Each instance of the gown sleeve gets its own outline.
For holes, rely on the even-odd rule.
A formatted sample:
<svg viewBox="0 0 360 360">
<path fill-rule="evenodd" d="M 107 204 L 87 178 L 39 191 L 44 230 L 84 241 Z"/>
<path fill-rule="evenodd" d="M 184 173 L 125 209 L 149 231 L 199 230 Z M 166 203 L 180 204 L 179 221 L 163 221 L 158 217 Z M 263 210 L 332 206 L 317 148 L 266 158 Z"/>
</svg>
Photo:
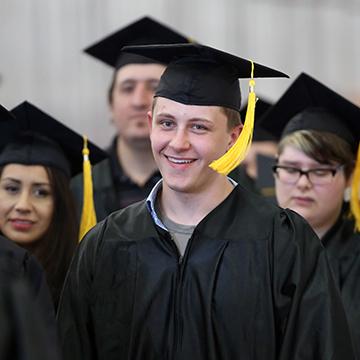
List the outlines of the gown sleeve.
<svg viewBox="0 0 360 360">
<path fill-rule="evenodd" d="M 273 293 L 276 310 L 277 327 L 282 333 L 279 339 L 279 360 L 294 360 L 307 359 L 330 360 L 354 359 L 349 329 L 339 291 L 335 283 L 326 253 L 319 240 L 312 230 L 301 217 L 290 211 L 286 210 L 279 219 L 279 223 L 274 225 L 274 229 L 272 245 L 273 259 L 272 269 L 273 283 Z"/>
</svg>

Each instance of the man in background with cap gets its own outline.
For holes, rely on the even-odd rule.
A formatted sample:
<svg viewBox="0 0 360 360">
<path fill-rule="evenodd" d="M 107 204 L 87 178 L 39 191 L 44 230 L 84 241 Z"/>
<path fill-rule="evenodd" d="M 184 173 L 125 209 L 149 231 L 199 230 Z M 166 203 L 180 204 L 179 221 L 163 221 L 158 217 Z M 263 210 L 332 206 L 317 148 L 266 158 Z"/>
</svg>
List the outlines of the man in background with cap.
<svg viewBox="0 0 360 360">
<path fill-rule="evenodd" d="M 252 90 L 249 105 L 249 112 L 243 128 L 239 118 L 240 94 L 238 78 L 249 77 L 254 64 L 254 77 L 278 77 L 287 75 L 268 68 L 206 46 L 183 44 L 127 48 L 132 52 L 170 63 L 161 79 L 149 117 L 152 149 L 163 179 L 154 187 L 147 200 L 113 213 L 86 235 L 70 268 L 58 316 L 62 348 L 66 359 L 195 359 L 199 360 L 262 359 L 270 360 L 331 359 L 353 359 L 348 327 L 338 291 L 333 280 L 325 253 L 317 238 L 303 219 L 290 211 L 282 210 L 238 185 L 224 175 L 230 172 L 245 155 L 252 135 L 254 95 Z"/>
<path fill-rule="evenodd" d="M 109 149 L 109 159 L 94 167 L 93 175 L 94 198 L 97 220 L 101 220 L 114 211 L 125 207 L 146 197 L 152 188 L 161 177 L 152 154 L 149 137 L 149 131 L 146 114 L 150 109 L 154 93 L 165 67 L 164 63 L 156 61 L 137 55 L 120 53 L 121 48 L 125 45 L 164 43 L 183 43 L 189 41 L 184 36 L 148 17 L 144 17 L 139 20 L 106 37 L 85 50 L 85 52 L 111 66 L 115 69 L 111 85 L 109 89 L 108 98 L 112 121 L 117 133 Z M 79 205 L 81 204 L 82 194 L 82 175 L 73 180 L 72 187 Z"/>
</svg>

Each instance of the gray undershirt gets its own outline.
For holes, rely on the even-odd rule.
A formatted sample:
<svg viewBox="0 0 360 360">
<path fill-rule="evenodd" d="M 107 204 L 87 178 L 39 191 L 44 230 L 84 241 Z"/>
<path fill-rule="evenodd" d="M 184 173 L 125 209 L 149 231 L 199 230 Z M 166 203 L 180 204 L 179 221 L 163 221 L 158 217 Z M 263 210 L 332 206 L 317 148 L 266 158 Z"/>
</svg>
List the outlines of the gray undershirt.
<svg viewBox="0 0 360 360">
<path fill-rule="evenodd" d="M 174 241 L 178 249 L 181 256 L 184 255 L 187 244 L 191 237 L 196 225 L 185 225 L 174 222 L 164 215 L 159 208 L 158 202 L 156 200 L 156 210 L 161 220 L 169 232 L 173 241 Z"/>
</svg>

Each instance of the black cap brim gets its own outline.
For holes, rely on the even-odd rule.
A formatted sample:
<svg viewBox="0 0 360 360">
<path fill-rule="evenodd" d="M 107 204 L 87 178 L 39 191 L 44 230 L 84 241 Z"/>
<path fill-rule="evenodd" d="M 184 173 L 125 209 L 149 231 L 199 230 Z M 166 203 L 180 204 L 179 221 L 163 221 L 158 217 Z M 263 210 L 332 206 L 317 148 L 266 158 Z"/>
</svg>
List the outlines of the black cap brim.
<svg viewBox="0 0 360 360">
<path fill-rule="evenodd" d="M 11 121 L 15 120 L 15 117 L 11 114 L 12 113 L 0 104 L 0 121 Z"/>
<path fill-rule="evenodd" d="M 227 66 L 231 66 L 237 69 L 236 73 L 238 78 L 250 78 L 251 76 L 252 65 L 250 60 L 244 59 L 217 49 L 203 45 L 194 43 L 190 43 L 186 44 L 169 44 L 129 46 L 125 46 L 122 51 L 147 57 L 167 64 L 177 60 L 175 59 L 194 58 L 202 58 L 209 59 Z M 254 62 L 254 78 L 275 78 L 282 77 L 289 78 L 289 76 L 282 72 Z"/>
<path fill-rule="evenodd" d="M 162 44 L 181 43 L 185 43 L 190 41 L 190 39 L 167 26 L 147 16 L 138 20 L 102 39 L 84 50 L 84 52 L 94 57 L 115 68 L 118 68 L 127 63 L 139 63 L 146 62 L 146 60 L 136 57 L 128 58 L 124 61 L 119 60 L 119 56 L 121 55 L 121 47 L 128 45 Z"/>
</svg>

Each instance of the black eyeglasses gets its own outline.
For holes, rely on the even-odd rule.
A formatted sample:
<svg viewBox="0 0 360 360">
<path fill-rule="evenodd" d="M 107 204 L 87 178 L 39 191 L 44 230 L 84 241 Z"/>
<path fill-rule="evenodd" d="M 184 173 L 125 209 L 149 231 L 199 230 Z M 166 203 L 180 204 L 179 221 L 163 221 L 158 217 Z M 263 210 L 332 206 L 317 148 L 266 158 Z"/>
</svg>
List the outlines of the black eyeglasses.
<svg viewBox="0 0 360 360">
<path fill-rule="evenodd" d="M 339 170 L 343 168 L 344 164 L 342 164 L 332 168 L 316 168 L 307 170 L 303 170 L 299 168 L 290 166 L 281 165 L 277 165 L 273 166 L 273 171 L 276 177 L 282 182 L 288 184 L 296 184 L 302 175 L 305 175 L 310 182 L 314 185 L 326 185 L 331 183 L 334 177 Z"/>
</svg>

